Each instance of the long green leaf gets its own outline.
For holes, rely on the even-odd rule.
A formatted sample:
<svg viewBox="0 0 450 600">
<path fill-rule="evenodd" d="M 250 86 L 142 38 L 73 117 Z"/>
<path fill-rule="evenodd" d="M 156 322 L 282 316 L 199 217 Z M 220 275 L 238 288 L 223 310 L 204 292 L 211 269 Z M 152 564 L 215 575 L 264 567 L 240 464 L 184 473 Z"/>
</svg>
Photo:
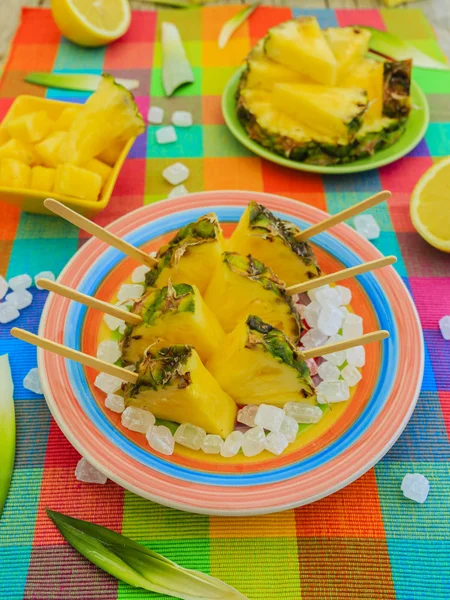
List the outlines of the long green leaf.
<svg viewBox="0 0 450 600">
<path fill-rule="evenodd" d="M 53 88 L 82 91 L 96 91 L 101 79 L 101 75 L 87 74 L 59 74 L 40 72 L 29 73 L 25 78 L 25 81 L 38 85 Z M 139 81 L 137 80 L 116 78 L 115 81 L 123 86 L 130 91 L 139 87 Z"/>
<path fill-rule="evenodd" d="M 244 8 L 231 17 L 223 26 L 220 32 L 218 40 L 218 45 L 220 49 L 224 48 L 233 34 L 243 22 L 245 22 L 260 4 L 259 2 L 258 2 Z"/>
<path fill-rule="evenodd" d="M 249 600 L 236 590 L 218 579 L 202 573 L 184 568 L 155 552 L 109 529 L 47 509 L 47 513 L 66 540 L 86 558 L 115 577 L 133 586 L 185 600 Z"/>
<path fill-rule="evenodd" d="M 161 30 L 162 50 L 162 56 L 163 60 L 162 73 L 163 86 L 167 96 L 170 96 L 181 86 L 194 81 L 194 76 L 189 62 L 187 58 L 178 28 L 173 23 L 163 22 Z"/>
<path fill-rule="evenodd" d="M 13 385 L 9 363 L 8 354 L 0 356 L 0 457 L 1 461 L 0 470 L 0 517 L 1 517 L 8 493 L 14 464 L 15 450 L 15 414 L 13 396 Z"/>
<path fill-rule="evenodd" d="M 388 32 L 378 30 L 374 28 L 361 26 L 372 33 L 369 45 L 369 49 L 374 52 L 395 60 L 402 60 L 413 59 L 413 66 L 438 70 L 450 70 L 449 64 L 436 60 L 421 51 L 416 47 L 408 42 L 401 39 L 395 35 Z"/>
</svg>

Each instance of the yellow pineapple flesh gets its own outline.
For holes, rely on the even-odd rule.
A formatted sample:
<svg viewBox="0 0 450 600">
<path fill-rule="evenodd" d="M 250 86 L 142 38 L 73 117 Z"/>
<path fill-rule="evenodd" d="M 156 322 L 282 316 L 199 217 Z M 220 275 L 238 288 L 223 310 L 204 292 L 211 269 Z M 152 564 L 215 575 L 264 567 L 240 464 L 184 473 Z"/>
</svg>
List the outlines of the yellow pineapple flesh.
<svg viewBox="0 0 450 600">
<path fill-rule="evenodd" d="M 31 174 L 31 170 L 30 166 L 23 162 L 12 158 L 2 158 L 0 161 L 0 186 L 16 188 L 28 188 L 30 184 Z"/>
<path fill-rule="evenodd" d="M 324 35 L 338 63 L 337 78 L 337 83 L 339 83 L 343 77 L 353 69 L 364 56 L 368 50 L 371 34 L 368 30 L 357 27 L 342 27 L 340 28 L 329 28 L 324 31 Z"/>
<path fill-rule="evenodd" d="M 31 179 L 30 188 L 41 191 L 49 192 L 53 190 L 56 174 L 56 170 L 52 168 L 49 168 L 41 166 L 34 166 L 31 171 Z"/>
<path fill-rule="evenodd" d="M 6 125 L 6 129 L 10 136 L 25 143 L 35 143 L 47 136 L 53 128 L 54 123 L 48 116 L 44 110 L 26 114 L 9 121 Z"/>
<path fill-rule="evenodd" d="M 34 149 L 41 163 L 45 166 L 55 168 L 60 162 L 58 152 L 60 146 L 67 134 L 63 131 L 54 131 L 42 141 L 35 145 Z"/>
<path fill-rule="evenodd" d="M 112 171 L 111 167 L 105 163 L 95 158 L 88 161 L 82 165 L 83 168 L 88 170 L 94 173 L 96 173 L 101 177 L 102 181 L 102 186 L 104 185 Z"/>
<path fill-rule="evenodd" d="M 223 391 L 215 379 L 204 366 L 197 352 L 191 346 L 181 345 L 174 345 L 167 348 L 155 350 L 150 349 L 138 367 L 138 380 L 136 384 L 126 384 L 123 391 L 126 406 L 134 406 L 148 410 L 157 418 L 183 423 L 189 423 L 205 429 L 207 433 L 219 435 L 224 438 L 233 431 L 237 410 L 236 404 L 228 394 Z"/>
<path fill-rule="evenodd" d="M 91 200 L 97 200 L 101 189 L 102 183 L 101 177 L 97 174 L 67 163 L 57 167 L 54 187 L 54 191 L 59 194 L 71 196 L 82 199 Z"/>
<path fill-rule="evenodd" d="M 202 361 L 207 360 L 213 352 L 219 348 L 223 341 L 225 334 L 218 320 L 205 303 L 196 287 L 185 284 L 171 284 L 163 288 L 148 291 L 134 306 L 132 312 L 141 316 L 143 320 L 141 324 L 133 326 L 129 325 L 122 342 L 122 359 L 128 363 L 135 363 L 141 360 L 147 347 L 158 348 L 174 344 L 191 344 L 198 353 Z"/>
<path fill-rule="evenodd" d="M 117 139 L 112 141 L 111 144 L 100 153 L 98 154 L 97 159 L 110 166 L 114 166 L 118 159 L 125 145 L 125 141 L 122 137 Z"/>
<path fill-rule="evenodd" d="M 70 106 L 64 109 L 63 110 L 57 120 L 56 120 L 54 128 L 59 131 L 69 131 L 69 130 L 73 123 L 75 118 L 79 113 L 82 109 L 82 105 L 77 106 Z"/>
<path fill-rule="evenodd" d="M 0 146 L 0 158 L 9 158 L 16 159 L 27 164 L 27 165 L 31 165 L 36 162 L 36 156 L 32 145 L 20 141 L 16 139 L 11 139 L 7 141 L 7 142 Z"/>
<path fill-rule="evenodd" d="M 364 115 L 364 123 L 370 123 L 383 117 L 383 76 L 384 64 L 383 62 L 365 58 L 352 68 L 352 69 L 343 79 L 340 83 L 340 87 L 359 88 L 363 89 L 367 92 L 368 108 Z"/>
</svg>

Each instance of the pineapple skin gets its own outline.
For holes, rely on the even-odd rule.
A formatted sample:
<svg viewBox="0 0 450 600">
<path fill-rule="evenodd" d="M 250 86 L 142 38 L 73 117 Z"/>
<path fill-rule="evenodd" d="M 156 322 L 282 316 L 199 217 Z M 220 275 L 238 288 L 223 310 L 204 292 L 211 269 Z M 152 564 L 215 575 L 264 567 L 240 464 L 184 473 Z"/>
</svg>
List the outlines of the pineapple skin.
<svg viewBox="0 0 450 600">
<path fill-rule="evenodd" d="M 256 316 L 249 316 L 247 320 L 240 323 L 226 338 L 223 347 L 211 357 L 206 366 L 216 379 L 221 387 L 239 404 L 265 404 L 281 406 L 288 402 L 308 402 L 314 405 L 316 398 L 315 388 L 307 367 L 296 348 L 283 332 L 264 322 Z"/>
<path fill-rule="evenodd" d="M 273 272 L 260 261 L 249 255 L 245 257 L 233 252 L 225 252 L 222 256 L 222 260 L 216 269 L 205 294 L 205 301 L 214 312 L 226 333 L 230 333 L 240 321 L 247 318 L 249 314 L 255 314 L 268 323 L 282 330 L 294 343 L 298 340 L 301 329 L 300 320 L 290 297 L 286 292 L 283 283 Z"/>
<path fill-rule="evenodd" d="M 311 247 L 308 243 L 295 240 L 294 235 L 300 231 L 296 226 L 289 222 L 278 219 L 272 212 L 256 202 L 252 201 L 245 210 L 235 230 L 227 242 L 229 250 L 245 256 L 249 254 L 261 261 L 268 267 L 288 286 L 314 278 L 321 274 L 316 258 Z"/>
<path fill-rule="evenodd" d="M 197 288 L 187 284 L 171 284 L 163 288 L 148 291 L 133 307 L 132 312 L 139 315 L 143 318 L 143 323 L 135 326 L 129 325 L 126 330 L 122 343 L 122 358 L 127 363 L 138 363 L 149 346 L 157 348 L 177 344 L 190 344 L 194 346 L 200 357 L 204 362 L 221 345 L 225 336 L 223 329 L 215 316 L 203 300 Z"/>
<path fill-rule="evenodd" d="M 156 418 L 183 423 L 189 423 L 205 429 L 207 433 L 219 435 L 224 438 L 233 431 L 237 412 L 236 404 L 228 394 L 223 391 L 215 379 L 202 363 L 197 353 L 191 346 L 174 345 L 160 350 L 150 350 L 138 366 L 138 379 L 136 384 L 125 384 L 122 391 L 126 406 L 133 406 L 146 409 L 153 413 Z"/>
</svg>

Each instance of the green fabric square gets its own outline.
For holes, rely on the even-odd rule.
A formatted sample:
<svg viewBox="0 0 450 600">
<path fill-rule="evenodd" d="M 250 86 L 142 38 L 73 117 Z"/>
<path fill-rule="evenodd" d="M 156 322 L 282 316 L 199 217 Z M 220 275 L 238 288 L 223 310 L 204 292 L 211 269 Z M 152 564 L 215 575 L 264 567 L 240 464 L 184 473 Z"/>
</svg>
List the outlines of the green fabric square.
<svg viewBox="0 0 450 600">
<path fill-rule="evenodd" d="M 27 273 L 33 277 L 38 273 L 45 270 L 52 271 L 55 275 L 59 274 L 76 251 L 78 244 L 78 239 L 74 238 L 51 238 L 49 239 L 16 239 L 13 245 L 7 275 L 8 279 L 22 273 Z"/>
<path fill-rule="evenodd" d="M 101 73 L 103 69 L 106 47 L 92 48 L 88 48 L 76 45 L 65 39 L 60 42 L 58 53 L 56 57 L 53 69 L 56 72 L 60 71 L 69 72 L 96 72 Z"/>
<path fill-rule="evenodd" d="M 177 141 L 166 144 L 159 144 L 156 139 L 156 133 L 159 127 L 152 127 L 147 129 L 147 158 L 168 158 L 199 157 L 203 156 L 202 127 L 199 125 L 195 125 L 186 128 L 180 127 L 176 127 Z"/>
<path fill-rule="evenodd" d="M 450 94 L 450 71 L 438 71 L 416 67 L 413 70 L 413 78 L 421 88 L 425 94 Z"/>
<path fill-rule="evenodd" d="M 45 215 L 41 215 L 22 212 L 20 216 L 20 221 L 16 233 L 16 239 L 41 239 L 70 238 L 78 240 L 79 234 L 79 229 L 61 218 Z"/>
<path fill-rule="evenodd" d="M 194 76 L 194 82 L 185 85 L 175 91 L 173 96 L 188 96 L 201 95 L 202 83 L 202 69 L 198 67 L 193 67 L 192 69 Z M 162 83 L 161 68 L 154 68 L 152 71 L 150 95 L 153 97 L 162 97 L 166 96 Z"/>
<path fill-rule="evenodd" d="M 253 154 L 237 141 L 225 125 L 205 125 L 203 128 L 203 143 L 205 156 L 212 157 L 224 157 L 229 156 L 233 157 L 240 156 L 253 156 Z"/>
<path fill-rule="evenodd" d="M 185 49 L 187 57 L 192 67 L 200 67 L 202 64 L 202 44 L 200 41 L 188 40 L 182 42 Z M 161 42 L 157 41 L 154 45 L 153 68 L 162 68 L 162 47 Z"/>
<path fill-rule="evenodd" d="M 425 138 L 432 157 L 445 157 L 449 155 L 450 143 L 450 123 L 430 123 Z"/>
<path fill-rule="evenodd" d="M 423 12 L 419 9 L 410 9 L 406 10 L 400 9 L 382 9 L 380 12 L 387 29 L 391 33 L 401 38 L 406 40 L 429 39 L 434 37 L 434 33 Z"/>
<path fill-rule="evenodd" d="M 348 191 L 344 192 L 337 192 L 327 191 L 326 194 L 327 209 L 330 214 L 335 214 L 360 202 L 368 198 L 367 193 L 363 192 L 352 192 Z M 387 232 L 392 232 L 394 229 L 390 216 L 388 206 L 386 202 L 383 202 L 360 214 L 366 215 L 371 214 L 376 220 L 382 231 Z M 346 223 L 354 227 L 354 218 L 350 218 Z"/>
<path fill-rule="evenodd" d="M 152 200 L 166 198 L 168 194 L 174 187 L 162 177 L 162 171 L 168 166 L 176 162 L 171 158 L 151 158 L 147 160 L 145 191 L 145 196 L 154 199 Z M 182 163 L 191 170 L 189 177 L 184 184 L 189 191 L 202 191 L 204 188 L 203 165 L 203 160 L 199 158 L 183 158 Z"/>
<path fill-rule="evenodd" d="M 222 95 L 225 86 L 237 68 L 234 67 L 203 67 L 203 76 L 202 93 L 205 95 Z"/>
</svg>

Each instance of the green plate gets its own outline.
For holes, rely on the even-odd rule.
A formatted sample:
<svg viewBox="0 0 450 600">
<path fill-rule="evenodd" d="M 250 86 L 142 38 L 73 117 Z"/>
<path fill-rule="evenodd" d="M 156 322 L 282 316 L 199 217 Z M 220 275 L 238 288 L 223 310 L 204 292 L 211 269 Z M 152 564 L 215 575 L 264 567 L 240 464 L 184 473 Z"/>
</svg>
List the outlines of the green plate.
<svg viewBox="0 0 450 600">
<path fill-rule="evenodd" d="M 235 97 L 239 79 L 245 67 L 241 67 L 233 75 L 227 84 L 222 97 L 222 111 L 226 124 L 231 132 L 241 144 L 256 154 L 270 161 L 292 169 L 325 174 L 343 174 L 360 172 L 380 167 L 391 163 L 408 154 L 422 139 L 426 131 L 429 121 L 429 107 L 426 97 L 418 85 L 413 81 L 411 87 L 411 99 L 413 107 L 406 126 L 405 132 L 395 144 L 375 153 L 372 157 L 356 160 L 351 163 L 325 166 L 308 164 L 288 159 L 269 150 L 249 138 L 245 130 L 237 118 L 235 106 Z"/>
</svg>

